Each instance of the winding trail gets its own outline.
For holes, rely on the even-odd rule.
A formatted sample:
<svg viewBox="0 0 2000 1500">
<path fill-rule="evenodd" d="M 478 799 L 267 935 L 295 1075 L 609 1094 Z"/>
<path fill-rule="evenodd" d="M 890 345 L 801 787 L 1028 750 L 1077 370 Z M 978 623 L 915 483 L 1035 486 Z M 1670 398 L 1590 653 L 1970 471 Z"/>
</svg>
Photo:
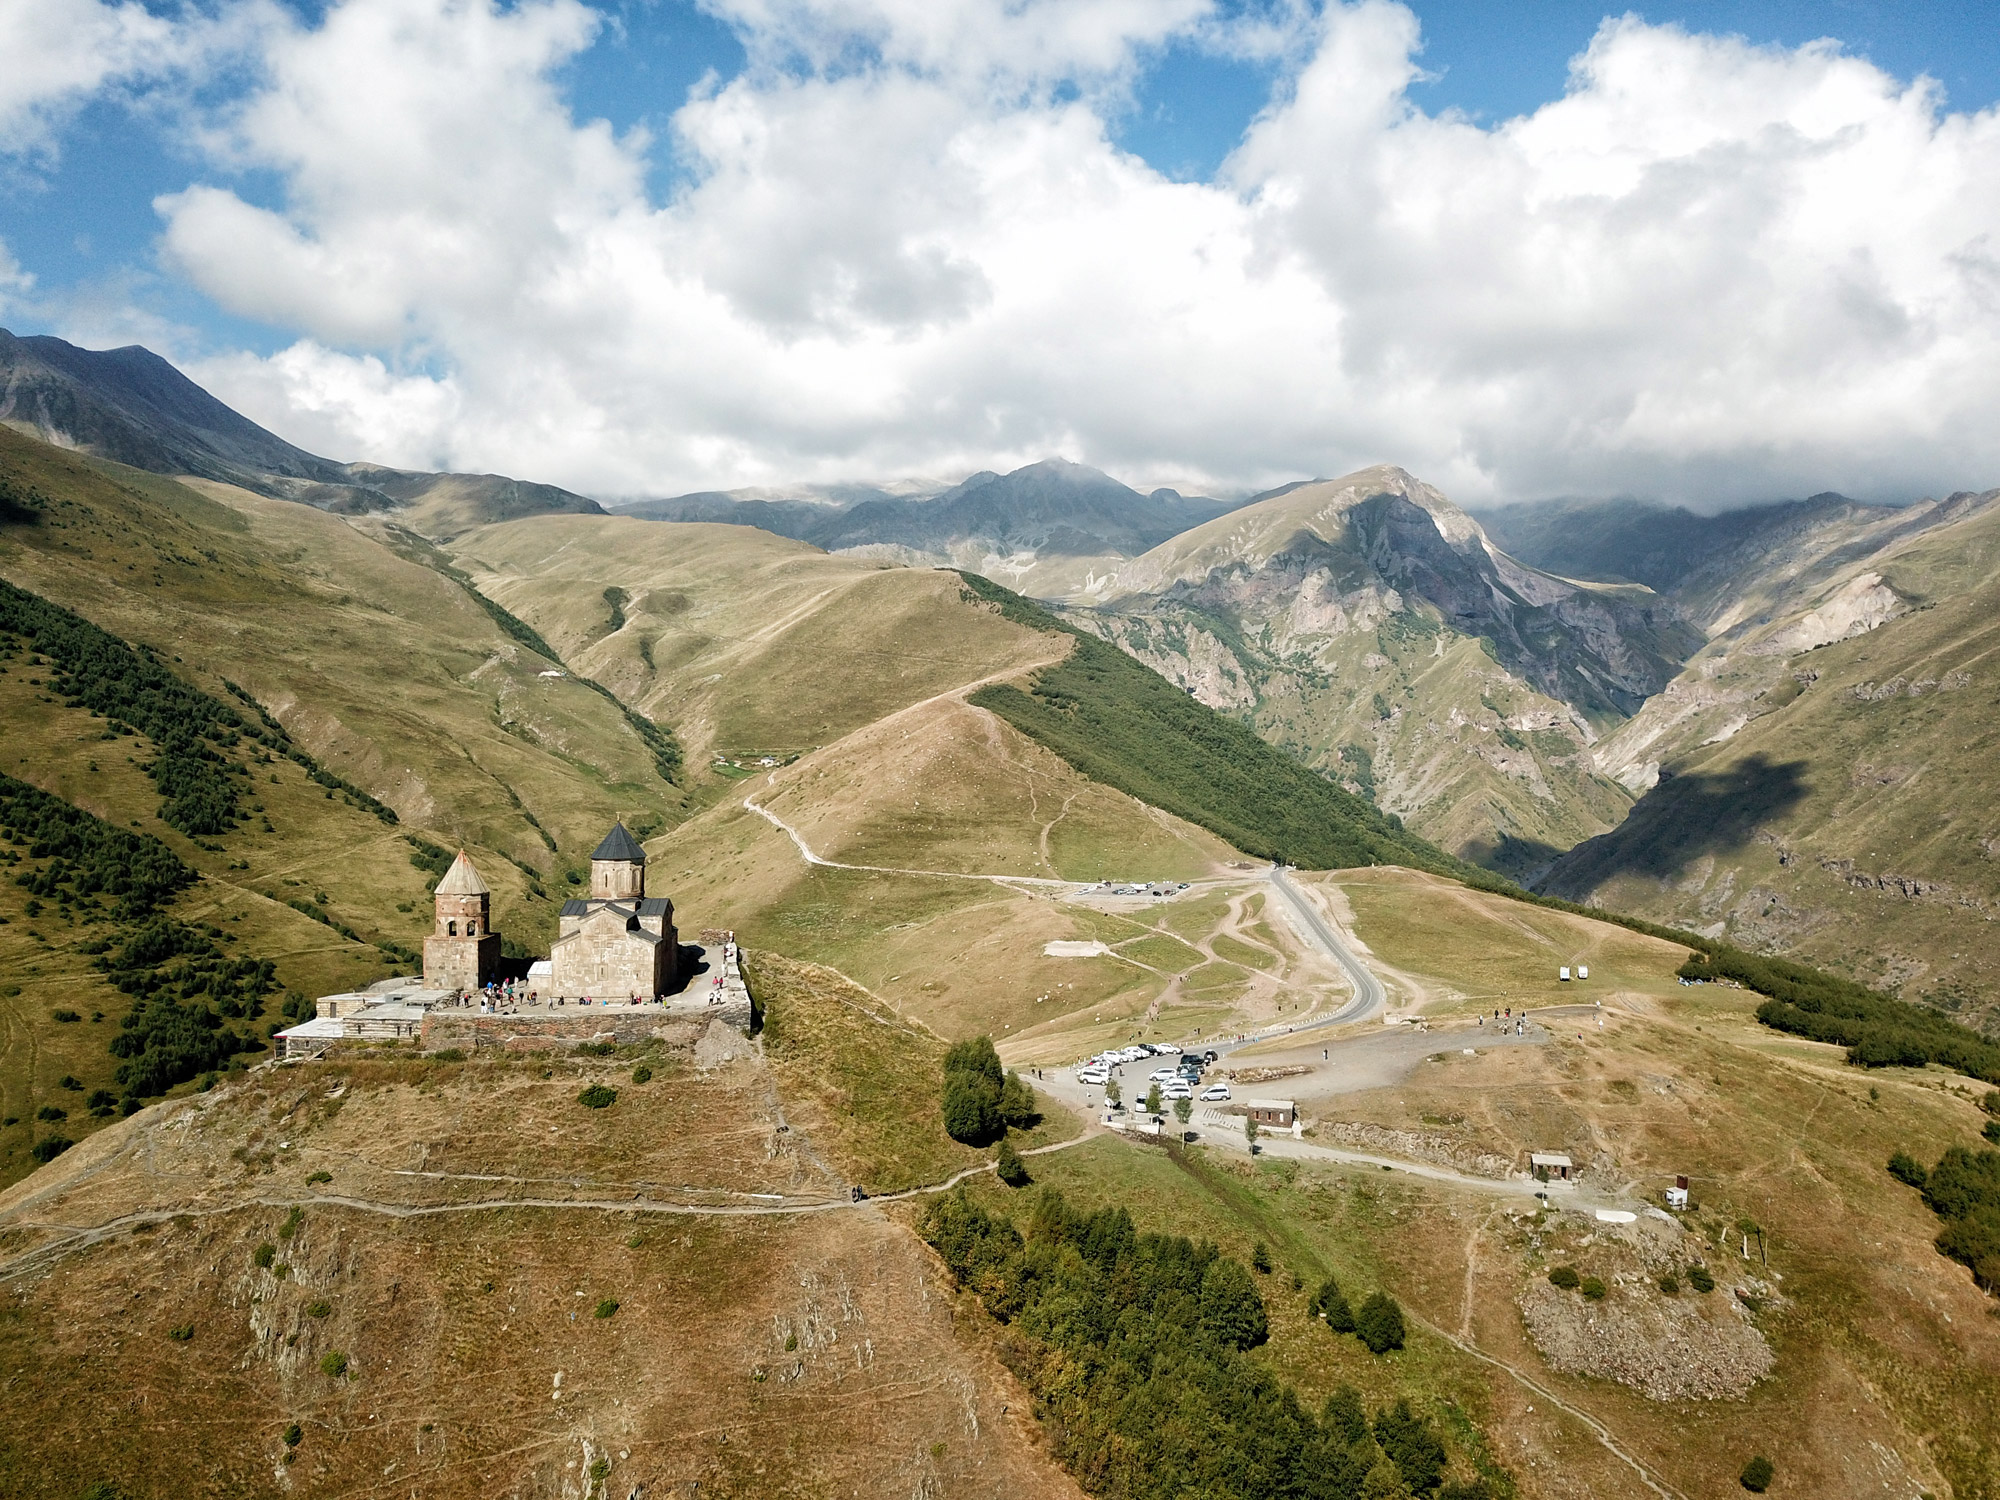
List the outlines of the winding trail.
<svg viewBox="0 0 2000 1500">
<path fill-rule="evenodd" d="M 745 797 L 742 806 L 762 817 L 789 837 L 807 864 L 827 868 L 900 875 L 972 880 L 1011 886 L 1026 885 L 1057 888 L 1073 888 L 1078 882 L 1046 877 L 1019 875 L 1000 875 L 853 864 L 829 860 L 816 854 L 798 831 L 750 797 Z"/>
<path fill-rule="evenodd" d="M 85 1228 L 23 1218 L 12 1219 L 11 1228 L 69 1231 L 60 1238 L 32 1248 L 0 1267 L 0 1285 L 36 1273 L 67 1255 L 145 1225 L 157 1225 L 179 1219 L 223 1216 L 248 1208 L 335 1207 L 397 1219 L 410 1219 L 520 1209 L 723 1218 L 785 1216 L 866 1210 L 879 1205 L 943 1193 L 969 1179 L 995 1170 L 995 1163 L 987 1162 L 958 1172 L 941 1181 L 859 1199 L 839 1198 L 788 1199 L 780 1203 L 696 1204 L 649 1199 L 638 1194 L 617 1198 L 502 1197 L 435 1203 L 404 1203 L 338 1194 L 253 1194 L 201 1206 L 133 1211 Z M 1018 1153 L 1024 1157 L 1044 1155 L 1079 1145 L 1103 1132 L 1088 1129 L 1069 1139 Z M 463 1174 L 481 1180 L 520 1180 L 485 1174 Z M 444 1174 L 398 1172 L 402 1175 L 440 1176 Z"/>
</svg>

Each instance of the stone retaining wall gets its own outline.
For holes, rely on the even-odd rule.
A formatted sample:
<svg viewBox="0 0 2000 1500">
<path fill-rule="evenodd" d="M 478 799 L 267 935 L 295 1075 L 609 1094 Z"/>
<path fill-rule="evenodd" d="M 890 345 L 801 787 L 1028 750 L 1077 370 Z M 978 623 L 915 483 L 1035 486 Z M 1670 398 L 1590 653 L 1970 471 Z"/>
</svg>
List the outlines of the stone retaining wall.
<svg viewBox="0 0 2000 1500">
<path fill-rule="evenodd" d="M 693 1047 L 714 1020 L 723 1018 L 720 1006 L 696 1011 L 607 1011 L 599 1014 L 553 1017 L 434 1012 L 423 1021 L 421 1045 L 427 1051 L 455 1048 L 469 1051 L 497 1048 L 513 1051 L 567 1050 L 581 1044 L 610 1041 L 625 1046 L 657 1040 L 679 1048 Z"/>
</svg>

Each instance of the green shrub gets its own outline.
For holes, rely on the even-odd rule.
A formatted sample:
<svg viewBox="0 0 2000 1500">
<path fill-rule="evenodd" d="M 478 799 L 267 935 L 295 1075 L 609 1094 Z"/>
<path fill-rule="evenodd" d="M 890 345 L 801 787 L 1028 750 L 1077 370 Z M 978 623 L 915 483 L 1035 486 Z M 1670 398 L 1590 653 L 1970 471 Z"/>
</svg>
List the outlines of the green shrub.
<svg viewBox="0 0 2000 1500">
<path fill-rule="evenodd" d="M 87 1486 L 81 1493 L 80 1500 L 128 1500 L 128 1492 L 112 1482 L 100 1479 Z"/>
<path fill-rule="evenodd" d="M 1754 1493 L 1762 1493 L 1767 1490 L 1774 1476 L 1774 1466 L 1770 1460 L 1760 1455 L 1749 1460 L 1741 1471 L 1739 1482 L 1744 1489 Z"/>
<path fill-rule="evenodd" d="M 1658 1287 L 1663 1294 L 1669 1296 L 1677 1296 L 1680 1289 L 1679 1279 L 1671 1273 L 1667 1273 L 1658 1278 Z"/>
<path fill-rule="evenodd" d="M 253 1254 L 253 1262 L 259 1269 L 269 1269 L 274 1262 L 277 1249 L 275 1244 L 268 1242 L 263 1242 L 257 1247 Z"/>
<path fill-rule="evenodd" d="M 288 1241 L 294 1237 L 303 1224 L 304 1214 L 302 1207 L 293 1204 L 277 1231 L 279 1239 Z"/>
<path fill-rule="evenodd" d="M 633 1070 L 631 1077 L 632 1082 L 636 1085 L 642 1085 L 651 1081 L 654 1075 L 652 1067 L 645 1063 L 639 1063 Z"/>
<path fill-rule="evenodd" d="M 1548 1280 L 1557 1287 L 1566 1290 L 1574 1290 L 1579 1286 L 1581 1277 L 1573 1266 L 1565 1264 L 1553 1268 L 1548 1274 Z"/>
<path fill-rule="evenodd" d="M 597 1304 L 593 1315 L 599 1319 L 608 1319 L 612 1317 L 618 1312 L 620 1304 L 616 1299 L 604 1299 Z"/>
<path fill-rule="evenodd" d="M 325 1300 L 314 1300 L 305 1306 L 304 1311 L 307 1316 L 316 1319 L 322 1319 L 330 1315 L 333 1309 L 331 1303 Z"/>
<path fill-rule="evenodd" d="M 67 1111 L 57 1106 L 46 1105 L 39 1108 L 35 1117 L 39 1120 L 45 1122 L 59 1122 L 67 1119 Z"/>
<path fill-rule="evenodd" d="M 303 1429 L 295 1422 L 287 1426 L 282 1435 L 282 1439 L 287 1448 L 297 1447 L 303 1440 Z"/>
<path fill-rule="evenodd" d="M 1373 1435 L 1385 1455 L 1393 1464 L 1407 1489 L 1416 1495 L 1423 1495 L 1437 1488 L 1442 1479 L 1447 1457 L 1443 1442 L 1427 1420 L 1413 1412 L 1407 1399 L 1399 1399 L 1394 1406 L 1378 1413 L 1373 1426 Z"/>
<path fill-rule="evenodd" d="M 1041 1121 L 1032 1087 L 1020 1079 L 1017 1072 L 1009 1070 L 1003 1082 L 997 1106 L 998 1115 L 1004 1127 L 1029 1130 Z"/>
<path fill-rule="evenodd" d="M 595 1057 L 611 1056 L 616 1050 L 616 1043 L 612 1041 L 582 1043 L 573 1050 L 579 1055 Z"/>
<path fill-rule="evenodd" d="M 1241 1263 L 1225 1258 L 1217 1258 L 1209 1263 L 1201 1281 L 1199 1306 L 1201 1326 L 1223 1345 L 1246 1350 L 1264 1343 L 1268 1337 L 1268 1317 L 1263 1301 Z"/>
<path fill-rule="evenodd" d="M 437 1063 L 450 1064 L 463 1063 L 468 1056 L 462 1048 L 449 1047 L 438 1050 L 430 1055 L 432 1061 Z"/>
<path fill-rule="evenodd" d="M 49 1136 L 35 1142 L 30 1149 L 30 1155 L 39 1165 L 46 1165 L 72 1147 L 76 1143 L 69 1138 L 58 1134 Z"/>
<path fill-rule="evenodd" d="M 58 1087 L 66 1091 L 83 1092 L 83 1084 L 72 1075 L 66 1074 L 58 1081 Z"/>
<path fill-rule="evenodd" d="M 1912 1187 L 1922 1189 L 1925 1185 L 1928 1175 L 1927 1168 L 1905 1152 L 1897 1151 L 1888 1160 L 1887 1169 L 1892 1176 Z"/>
<path fill-rule="evenodd" d="M 59 1023 L 68 1024 L 81 1022 L 82 1018 L 80 1013 L 72 1009 L 59 1008 L 52 1012 L 52 1019 Z"/>
<path fill-rule="evenodd" d="M 1995 1119 L 1984 1122 L 1982 1133 L 1985 1140 L 1995 1145 L 2000 1145 L 2000 1119 Z"/>
<path fill-rule="evenodd" d="M 329 1378 L 340 1379 L 346 1376 L 350 1363 L 349 1356 L 344 1352 L 335 1350 L 327 1352 L 319 1362 L 319 1370 Z"/>
<path fill-rule="evenodd" d="M 983 1036 L 951 1045 L 944 1059 L 941 1106 L 946 1132 L 954 1139 L 968 1145 L 982 1146 L 996 1139 L 1007 1128 L 1000 1111 L 1006 1080 L 990 1037 Z"/>
<path fill-rule="evenodd" d="M 1317 1289 L 1308 1303 L 1309 1315 L 1324 1319 L 1329 1327 L 1337 1333 L 1354 1332 L 1355 1320 L 1349 1304 L 1336 1280 L 1329 1276 Z"/>
<path fill-rule="evenodd" d="M 1929 1173 L 1923 1193 L 1926 1204 L 1946 1223 L 1935 1243 L 1938 1250 L 1969 1267 L 1978 1286 L 1990 1292 L 2000 1292 L 2000 1151 L 1985 1149 L 1974 1151 L 1953 1146 Z"/>
<path fill-rule="evenodd" d="M 315 1185 L 330 1182 L 333 1174 L 325 1170 L 317 1170 L 307 1175 L 306 1180 L 307 1185 Z"/>
<path fill-rule="evenodd" d="M 1011 1143 L 1002 1139 L 996 1158 L 996 1174 L 1001 1181 L 1012 1188 L 1022 1188 L 1030 1185 L 1031 1177 L 1023 1160 Z"/>
<path fill-rule="evenodd" d="M 1686 1278 L 1689 1284 L 1696 1292 L 1705 1294 L 1713 1291 L 1716 1284 L 1712 1275 L 1705 1266 L 1694 1264 L 1687 1267 Z"/>
<path fill-rule="evenodd" d="M 1993 1089 L 1986 1093 L 1981 1102 L 1982 1109 L 1990 1115 L 2000 1116 L 2000 1089 Z"/>
<path fill-rule="evenodd" d="M 577 1101 L 585 1107 L 593 1110 L 606 1108 L 615 1103 L 618 1096 L 617 1091 L 600 1084 L 593 1084 L 581 1091 Z"/>
<path fill-rule="evenodd" d="M 1600 1278 L 1593 1276 L 1586 1276 L 1581 1279 L 1579 1290 L 1584 1298 L 1595 1301 L 1603 1300 L 1607 1293 L 1606 1285 Z"/>
<path fill-rule="evenodd" d="M 1399 1304 L 1385 1293 L 1379 1291 L 1370 1297 L 1355 1314 L 1355 1332 L 1372 1353 L 1378 1355 L 1404 1347 L 1406 1330 Z"/>
<path fill-rule="evenodd" d="M 169 1339 L 176 1342 L 188 1342 L 193 1339 L 195 1331 L 195 1325 L 191 1322 L 172 1326 L 168 1331 Z"/>
</svg>

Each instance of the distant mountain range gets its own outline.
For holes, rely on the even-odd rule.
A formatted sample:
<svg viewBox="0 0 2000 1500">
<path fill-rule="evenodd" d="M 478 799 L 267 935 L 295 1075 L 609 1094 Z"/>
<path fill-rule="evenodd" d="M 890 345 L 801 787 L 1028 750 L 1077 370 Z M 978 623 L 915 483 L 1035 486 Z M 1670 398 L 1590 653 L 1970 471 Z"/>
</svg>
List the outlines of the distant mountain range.
<svg viewBox="0 0 2000 1500">
<path fill-rule="evenodd" d="M 449 534 L 489 522 L 542 513 L 603 513 L 596 501 L 553 486 L 526 483 L 501 476 L 403 471 L 366 463 L 344 463 L 319 457 L 283 440 L 216 399 L 159 356 L 138 345 L 91 352 L 50 336 L 19 337 L 0 329 L 0 421 L 56 445 L 151 472 L 219 482 L 345 514 L 397 512 L 397 520 L 429 535 Z"/>
<path fill-rule="evenodd" d="M 1052 458 L 1003 474 L 983 470 L 952 486 L 925 491 L 913 483 L 894 490 L 861 486 L 828 487 L 809 498 L 767 498 L 759 492 L 707 492 L 619 506 L 621 513 L 654 519 L 751 525 L 837 552 L 871 551 L 906 562 L 968 566 L 1019 585 L 1039 567 L 1046 576 L 1050 563 L 1072 572 L 1084 560 L 1105 562 L 1134 556 L 1243 504 L 1186 496 L 1167 488 L 1142 493 L 1088 465 Z"/>
</svg>

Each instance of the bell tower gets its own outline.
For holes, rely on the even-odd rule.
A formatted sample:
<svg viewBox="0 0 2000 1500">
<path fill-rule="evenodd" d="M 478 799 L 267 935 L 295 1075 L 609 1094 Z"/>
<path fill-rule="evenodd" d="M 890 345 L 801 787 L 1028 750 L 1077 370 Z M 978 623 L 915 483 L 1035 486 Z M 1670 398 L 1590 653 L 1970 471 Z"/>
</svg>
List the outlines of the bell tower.
<svg viewBox="0 0 2000 1500">
<path fill-rule="evenodd" d="M 639 900 L 645 896 L 645 851 L 619 820 L 591 855 L 590 897 L 594 900 Z"/>
<path fill-rule="evenodd" d="M 497 976 L 502 945 L 499 936 L 491 929 L 490 890 L 462 849 L 435 891 L 436 920 L 433 934 L 426 938 L 424 949 L 424 978 L 427 989 L 477 990 Z"/>
</svg>

